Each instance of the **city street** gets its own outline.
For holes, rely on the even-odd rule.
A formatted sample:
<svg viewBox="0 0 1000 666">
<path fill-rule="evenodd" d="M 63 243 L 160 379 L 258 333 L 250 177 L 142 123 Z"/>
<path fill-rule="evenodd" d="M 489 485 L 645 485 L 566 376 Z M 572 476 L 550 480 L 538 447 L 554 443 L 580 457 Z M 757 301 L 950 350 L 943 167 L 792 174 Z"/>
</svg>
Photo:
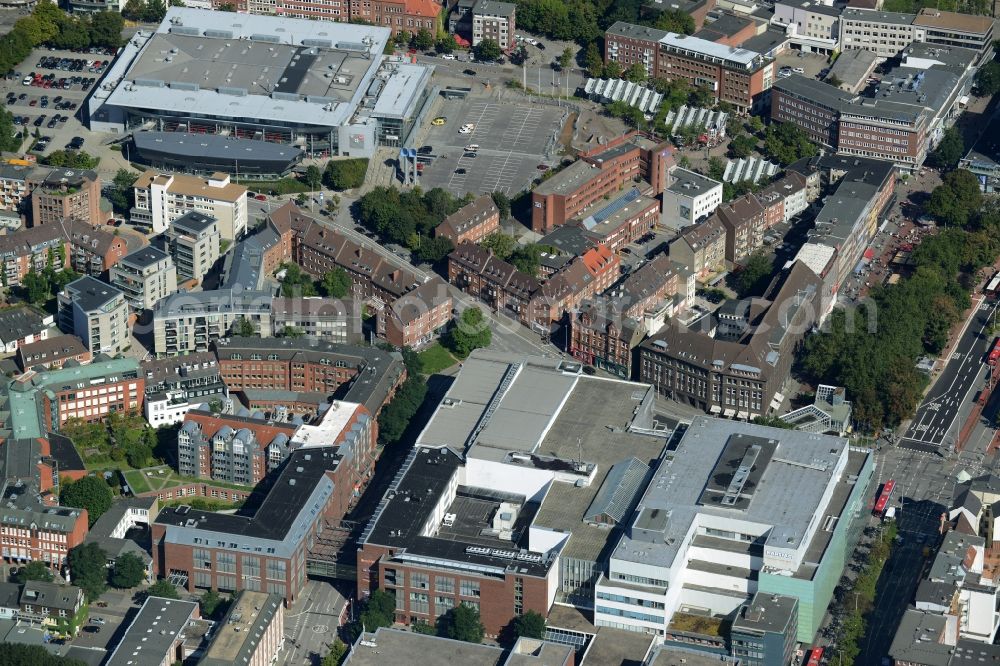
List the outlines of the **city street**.
<svg viewBox="0 0 1000 666">
<path fill-rule="evenodd" d="M 962 425 L 958 418 L 960 410 L 968 401 L 972 393 L 984 385 L 988 368 L 983 362 L 989 341 L 985 330 L 991 325 L 997 304 L 984 302 L 974 311 L 943 370 L 919 407 L 899 443 L 900 447 L 935 453 L 940 447 L 951 448 L 957 443 L 958 432 Z"/>
<path fill-rule="evenodd" d="M 317 664 L 328 651 L 337 634 L 340 616 L 346 604 L 344 597 L 328 582 L 317 580 L 308 580 L 301 594 L 293 606 L 286 611 L 285 618 L 284 647 L 278 654 L 277 663 L 286 665 Z"/>
</svg>

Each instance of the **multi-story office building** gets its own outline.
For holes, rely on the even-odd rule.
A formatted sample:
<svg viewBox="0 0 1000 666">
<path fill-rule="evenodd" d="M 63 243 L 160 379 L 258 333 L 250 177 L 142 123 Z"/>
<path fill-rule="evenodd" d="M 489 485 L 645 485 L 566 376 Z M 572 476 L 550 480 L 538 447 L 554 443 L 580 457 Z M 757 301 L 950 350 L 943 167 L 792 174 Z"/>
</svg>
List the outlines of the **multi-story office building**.
<svg viewBox="0 0 1000 666">
<path fill-rule="evenodd" d="M 516 12 L 516 4 L 494 0 L 477 0 L 471 10 L 472 44 L 474 48 L 485 39 L 493 39 L 505 52 L 515 46 Z"/>
<path fill-rule="evenodd" d="M 532 229 L 540 233 L 546 233 L 581 215 L 589 207 L 629 186 L 637 187 L 644 194 L 655 196 L 666 186 L 669 170 L 673 163 L 670 150 L 666 143 L 659 143 L 641 134 L 629 133 L 603 146 L 582 154 L 578 160 L 536 187 L 532 192 Z"/>
<path fill-rule="evenodd" d="M 670 175 L 671 182 L 663 192 L 662 215 L 663 224 L 678 231 L 702 221 L 712 214 L 722 202 L 723 187 L 722 183 L 692 171 L 678 167 L 671 170 Z"/>
<path fill-rule="evenodd" d="M 259 416 L 242 416 L 218 414 L 199 408 L 188 412 L 177 436 L 178 470 L 182 475 L 253 486 L 280 466 L 290 454 L 290 442 L 298 426 L 287 423 L 271 421 Z"/>
<path fill-rule="evenodd" d="M 481 196 L 444 219 L 442 223 L 434 229 L 434 236 L 448 238 L 456 247 L 464 242 L 478 243 L 486 237 L 500 230 L 500 213 L 493 200 L 492 195 L 486 194 Z"/>
<path fill-rule="evenodd" d="M 200 666 L 231 666 L 236 663 L 245 666 L 268 666 L 277 660 L 277 653 L 284 645 L 284 599 L 278 595 L 245 590 L 236 595 L 220 624 L 227 631 L 217 631 L 199 662 Z"/>
<path fill-rule="evenodd" d="M 654 385 L 660 394 L 670 399 L 714 414 L 749 419 L 767 414 L 771 410 L 774 397 L 788 376 L 796 347 L 809 328 L 819 319 L 822 290 L 822 280 L 801 262 L 795 262 L 792 267 L 777 277 L 762 298 L 742 301 L 729 301 L 711 316 L 701 320 L 698 326 L 689 328 L 673 320 L 639 347 L 638 380 Z"/>
<path fill-rule="evenodd" d="M 974 16 L 928 8 L 922 9 L 918 15 L 848 8 L 842 13 L 840 39 L 842 48 L 859 48 L 872 51 L 883 58 L 893 58 L 914 42 L 922 42 L 932 45 L 970 49 L 976 52 L 976 63 L 983 63 L 992 56 L 994 35 L 993 19 L 985 16 Z"/>
<path fill-rule="evenodd" d="M 602 574 L 595 589 L 595 624 L 663 637 L 676 613 L 686 608 L 696 608 L 710 618 L 728 618 L 756 595 L 781 595 L 797 599 L 798 627 L 793 640 L 809 644 L 823 620 L 837 583 L 867 520 L 865 511 L 875 458 L 868 448 L 855 448 L 845 439 L 698 416 L 691 422 L 669 457 L 657 469 L 610 556 L 607 574 Z M 790 637 L 780 637 L 775 651 L 782 656 Z M 790 621 L 791 612 L 780 613 Z"/>
<path fill-rule="evenodd" d="M 699 279 L 707 277 L 724 269 L 727 235 L 721 220 L 715 215 L 700 223 L 683 228 L 677 237 L 670 242 L 669 251 L 670 258 L 688 269 Z"/>
<path fill-rule="evenodd" d="M 290 338 L 270 339 L 233 337 L 215 342 L 213 349 L 219 361 L 223 380 L 231 391 L 263 393 L 272 392 L 324 395 L 324 404 L 331 394 L 346 401 L 360 403 L 377 416 L 405 378 L 405 368 L 399 354 L 369 347 L 334 344 L 324 341 Z"/>
<path fill-rule="evenodd" d="M 841 10 L 825 4 L 808 0 L 778 0 L 774 5 L 774 14 L 770 23 L 786 30 L 791 44 L 797 45 L 803 51 L 828 55 L 839 49 L 840 35 L 839 19 Z"/>
<path fill-rule="evenodd" d="M 176 268 L 170 255 L 152 245 L 138 249 L 124 257 L 111 268 L 111 283 L 124 293 L 131 309 L 137 311 L 152 309 L 159 300 L 177 292 L 177 279 Z"/>
<path fill-rule="evenodd" d="M 729 103 L 741 112 L 746 112 L 762 104 L 774 79 L 773 62 L 759 53 L 741 48 L 736 48 L 705 39 L 616 22 L 605 33 L 606 46 L 605 62 L 619 62 L 624 68 L 638 61 L 643 65 L 651 77 L 688 80 L 693 86 L 704 86 L 711 90 L 717 100 Z"/>
<path fill-rule="evenodd" d="M 55 223 L 68 219 L 79 220 L 95 225 L 103 222 L 100 210 L 101 182 L 96 172 L 87 170 L 55 169 L 48 173 L 32 192 L 32 227 Z"/>
<path fill-rule="evenodd" d="M 206 178 L 179 174 L 160 173 L 150 170 L 139 176 L 134 185 L 135 204 L 130 214 L 132 223 L 146 226 L 155 234 L 164 233 L 174 220 L 191 211 L 197 211 L 215 218 L 218 223 L 218 231 L 222 239 L 233 241 L 241 237 L 247 229 L 247 188 L 231 182 L 228 174 L 216 173 Z"/>
<path fill-rule="evenodd" d="M 58 297 L 58 325 L 62 331 L 78 336 L 91 353 L 116 354 L 131 347 L 130 332 L 128 326 L 128 303 L 123 293 L 114 287 L 89 276 L 85 276 L 67 285 Z"/>
<path fill-rule="evenodd" d="M 81 220 L 67 220 L 60 223 L 70 246 L 69 262 L 74 271 L 93 276 L 106 275 L 110 270 L 127 252 L 127 244 L 124 237 L 117 235 L 100 227 Z"/>
<path fill-rule="evenodd" d="M 655 198 L 642 194 L 639 188 L 633 187 L 609 201 L 603 200 L 580 212 L 578 225 L 582 236 L 589 241 L 591 246 L 603 245 L 612 251 L 616 252 L 653 230 L 660 217 L 660 203 Z"/>
<path fill-rule="evenodd" d="M 270 490 L 253 512 L 230 515 L 195 510 L 186 505 L 162 510 L 152 525 L 153 562 L 157 575 L 175 577 L 190 591 L 211 589 L 225 592 L 252 591 L 280 595 L 290 603 L 295 601 L 305 586 L 307 564 L 321 559 L 320 551 L 330 538 L 323 533 L 339 525 L 365 476 L 356 470 L 368 471 L 373 461 L 359 444 L 370 445 L 350 429 L 340 441 L 330 440 L 327 446 L 308 446 L 296 450 L 276 473 Z"/>
<path fill-rule="evenodd" d="M 163 235 L 165 249 L 171 256 L 176 267 L 178 281 L 195 280 L 200 282 L 220 257 L 220 243 L 221 237 L 217 220 L 213 217 L 197 211 L 190 211 L 172 221 Z"/>
</svg>

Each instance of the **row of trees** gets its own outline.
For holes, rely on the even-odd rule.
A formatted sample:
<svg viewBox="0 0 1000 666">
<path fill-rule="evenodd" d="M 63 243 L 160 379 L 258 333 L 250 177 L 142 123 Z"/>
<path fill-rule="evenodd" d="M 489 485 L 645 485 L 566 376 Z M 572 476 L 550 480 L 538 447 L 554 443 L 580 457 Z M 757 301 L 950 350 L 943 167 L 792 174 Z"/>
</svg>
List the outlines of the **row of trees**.
<svg viewBox="0 0 1000 666">
<path fill-rule="evenodd" d="M 925 354 L 936 355 L 945 347 L 951 328 L 970 305 L 969 291 L 980 268 L 991 263 L 1000 249 L 1000 209 L 995 204 L 989 209 L 971 213 L 965 227 L 952 227 L 925 239 L 911 254 L 916 269 L 912 276 L 895 285 L 873 288 L 870 300 L 854 310 L 834 310 L 825 331 L 806 337 L 798 364 L 799 370 L 809 381 L 843 385 L 854 398 L 855 419 L 874 431 L 884 426 L 894 426 L 912 414 L 927 380 L 916 368 L 916 361 Z M 941 187 L 948 188 L 956 181 L 968 180 L 958 172 L 952 172 Z M 936 189 L 931 201 L 943 197 Z"/>
<path fill-rule="evenodd" d="M 455 248 L 448 239 L 433 236 L 433 231 L 443 220 L 473 199 L 471 193 L 463 198 L 456 198 L 442 188 L 434 188 L 425 192 L 418 188 L 403 192 L 394 187 L 376 187 L 358 200 L 355 205 L 356 217 L 362 225 L 376 233 L 382 241 L 400 244 L 412 250 L 418 260 L 433 263 L 440 261 Z"/>
<path fill-rule="evenodd" d="M 898 532 L 895 522 L 889 522 L 879 540 L 873 543 L 860 574 L 854 584 L 850 598 L 854 605 L 844 604 L 846 612 L 840 635 L 835 643 L 838 647 L 838 658 L 844 659 L 848 663 L 854 663 L 861 651 L 860 643 L 865 634 L 867 624 L 865 617 L 874 607 L 877 584 L 883 569 L 891 553 L 891 547 Z"/>
<path fill-rule="evenodd" d="M 693 34 L 695 26 L 693 16 L 678 10 L 657 11 L 646 8 L 641 0 L 595 0 L 516 0 L 518 26 L 528 31 L 561 40 L 574 41 L 583 45 L 596 42 L 607 28 L 618 20 L 684 34 Z"/>
<path fill-rule="evenodd" d="M 773 123 L 766 128 L 764 148 L 766 155 L 784 167 L 802 158 L 815 156 L 818 152 L 818 148 L 809 138 L 805 131 L 793 123 L 786 122 L 782 123 Z"/>
<path fill-rule="evenodd" d="M 117 12 L 103 11 L 90 14 L 67 14 L 49 0 L 41 0 L 34 8 L 31 14 L 18 20 L 9 33 L 0 38 L 0 71 L 6 72 L 16 69 L 35 47 L 45 45 L 61 49 L 86 48 L 92 46 L 117 48 L 122 44 L 121 33 L 124 24 L 122 16 Z"/>
<path fill-rule="evenodd" d="M 23 296 L 28 302 L 38 305 L 43 304 L 55 297 L 66 285 L 80 276 L 71 269 L 56 270 L 55 264 L 50 262 L 41 272 L 36 272 L 33 266 L 21 281 L 21 291 Z M 6 287 L 6 275 L 3 275 L 3 282 Z M 50 249 L 50 258 L 54 251 Z"/>
</svg>

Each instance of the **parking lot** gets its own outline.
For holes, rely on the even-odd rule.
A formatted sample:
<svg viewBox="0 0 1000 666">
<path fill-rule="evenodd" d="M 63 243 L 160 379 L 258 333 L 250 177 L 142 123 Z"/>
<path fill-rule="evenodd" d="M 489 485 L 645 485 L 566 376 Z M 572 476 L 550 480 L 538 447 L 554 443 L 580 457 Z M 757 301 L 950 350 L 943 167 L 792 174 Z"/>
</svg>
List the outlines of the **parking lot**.
<svg viewBox="0 0 1000 666">
<path fill-rule="evenodd" d="M 797 51 L 789 51 L 779 55 L 775 60 L 775 71 L 776 75 L 780 68 L 787 67 L 794 69 L 798 68 L 803 70 L 802 75 L 811 78 L 818 78 L 820 71 L 829 67 L 828 61 L 828 57 L 820 54 Z"/>
<path fill-rule="evenodd" d="M 0 81 L 0 94 L 8 111 L 14 116 L 19 125 L 26 126 L 33 135 L 36 129 L 42 137 L 50 137 L 49 141 L 43 142 L 44 148 L 35 152 L 40 155 L 66 148 L 75 137 L 87 137 L 79 120 L 80 108 L 113 57 L 104 52 L 97 53 L 36 49 L 22 64 L 18 72 Z M 95 69 L 93 65 L 97 60 L 105 63 L 105 67 Z M 33 80 L 27 85 L 23 82 L 33 75 Z M 89 146 L 85 140 L 82 149 L 87 150 Z"/>
<path fill-rule="evenodd" d="M 422 143 L 431 147 L 433 161 L 424 168 L 421 183 L 425 189 L 440 187 L 460 197 L 467 192 L 479 193 L 497 191 L 513 195 L 528 187 L 541 172 L 539 165 L 549 166 L 552 162 L 548 155 L 553 151 L 560 132 L 568 116 L 568 112 L 558 107 L 511 100 L 500 102 L 490 99 L 468 99 L 464 100 L 443 100 L 439 105 L 437 116 L 446 118 L 445 124 L 440 126 L 429 125 Z M 459 129 L 470 122 L 475 127 L 470 133 L 460 133 Z M 475 152 L 465 151 L 464 147 L 473 144 L 480 146 Z"/>
</svg>

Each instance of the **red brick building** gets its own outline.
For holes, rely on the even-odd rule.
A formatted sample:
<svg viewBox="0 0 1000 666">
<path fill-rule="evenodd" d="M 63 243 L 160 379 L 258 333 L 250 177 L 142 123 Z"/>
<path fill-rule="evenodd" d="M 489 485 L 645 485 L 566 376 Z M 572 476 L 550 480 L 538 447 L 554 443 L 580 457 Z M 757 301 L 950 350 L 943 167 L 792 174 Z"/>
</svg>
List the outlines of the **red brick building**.
<svg viewBox="0 0 1000 666">
<path fill-rule="evenodd" d="M 726 261 L 732 265 L 740 264 L 755 250 L 763 245 L 763 235 L 766 228 L 767 215 L 764 207 L 753 194 L 748 194 L 743 197 L 731 201 L 718 207 L 715 212 L 721 221 L 726 231 Z"/>
<path fill-rule="evenodd" d="M 316 393 L 362 404 L 376 417 L 407 376 L 400 355 L 375 348 L 343 345 L 302 338 L 283 338 L 271 339 L 232 337 L 212 343 L 217 357 L 222 379 L 230 391 L 255 390 L 289 392 L 297 394 Z"/>
<path fill-rule="evenodd" d="M 349 0 L 350 20 L 362 19 L 374 25 L 391 28 L 393 36 L 399 32 L 417 33 L 420 29 L 425 29 L 436 35 L 439 25 L 439 16 L 443 6 L 431 0 Z"/>
<path fill-rule="evenodd" d="M 395 347 L 420 348 L 433 341 L 452 319 L 453 300 L 448 290 L 448 284 L 436 277 L 401 297 L 377 312 L 377 328 L 379 336 Z"/>
<path fill-rule="evenodd" d="M 40 366 L 50 369 L 59 369 L 67 360 L 72 360 L 82 365 L 89 363 L 92 358 L 92 354 L 78 337 L 71 335 L 61 335 L 24 345 L 19 347 L 17 355 L 18 365 L 24 370 Z"/>
<path fill-rule="evenodd" d="M 488 236 L 500 230 L 500 212 L 493 200 L 491 195 L 487 194 L 481 196 L 452 214 L 446 217 L 443 221 L 434 231 L 436 237 L 448 238 L 455 247 L 465 242 L 478 243 Z"/>
<path fill-rule="evenodd" d="M 386 496 L 361 536 L 357 559 L 358 597 L 363 598 L 376 589 L 384 590 L 396 598 L 396 621 L 406 624 L 417 622 L 433 623 L 440 615 L 461 604 L 477 608 L 488 636 L 496 636 L 514 618 L 530 610 L 547 616 L 558 582 L 552 571 L 555 561 L 542 555 L 521 550 L 507 539 L 489 537 L 469 538 L 467 530 L 479 525 L 488 530 L 491 516 L 503 506 L 493 498 L 477 496 L 475 488 L 463 488 L 462 495 L 457 497 L 461 458 L 448 448 L 430 449 L 413 449 L 400 472 L 400 480 L 392 494 Z M 462 562 L 461 567 L 448 564 L 454 561 Z"/>
<path fill-rule="evenodd" d="M 105 274 L 121 259 L 128 253 L 125 238 L 99 227 L 79 220 L 68 220 L 61 224 L 71 248 L 70 263 L 73 269 L 80 273 L 95 276 Z"/>
<path fill-rule="evenodd" d="M 50 253 L 60 254 L 68 259 L 70 255 L 70 247 L 59 225 L 45 225 L 26 229 L 23 228 L 13 232 L 0 235 L 0 260 L 5 277 L 5 282 L 8 287 L 18 286 L 25 275 L 32 270 L 40 274 L 48 264 Z M 63 267 L 69 266 L 67 262 Z"/>
<path fill-rule="evenodd" d="M 667 169 L 674 162 L 668 144 L 656 142 L 644 135 L 632 132 L 594 150 L 581 153 L 578 160 L 539 185 L 532 192 L 532 230 L 545 233 L 579 216 L 589 207 L 603 199 L 615 196 L 626 186 L 633 185 L 643 194 L 655 196 L 662 192 L 666 184 Z"/>
</svg>

